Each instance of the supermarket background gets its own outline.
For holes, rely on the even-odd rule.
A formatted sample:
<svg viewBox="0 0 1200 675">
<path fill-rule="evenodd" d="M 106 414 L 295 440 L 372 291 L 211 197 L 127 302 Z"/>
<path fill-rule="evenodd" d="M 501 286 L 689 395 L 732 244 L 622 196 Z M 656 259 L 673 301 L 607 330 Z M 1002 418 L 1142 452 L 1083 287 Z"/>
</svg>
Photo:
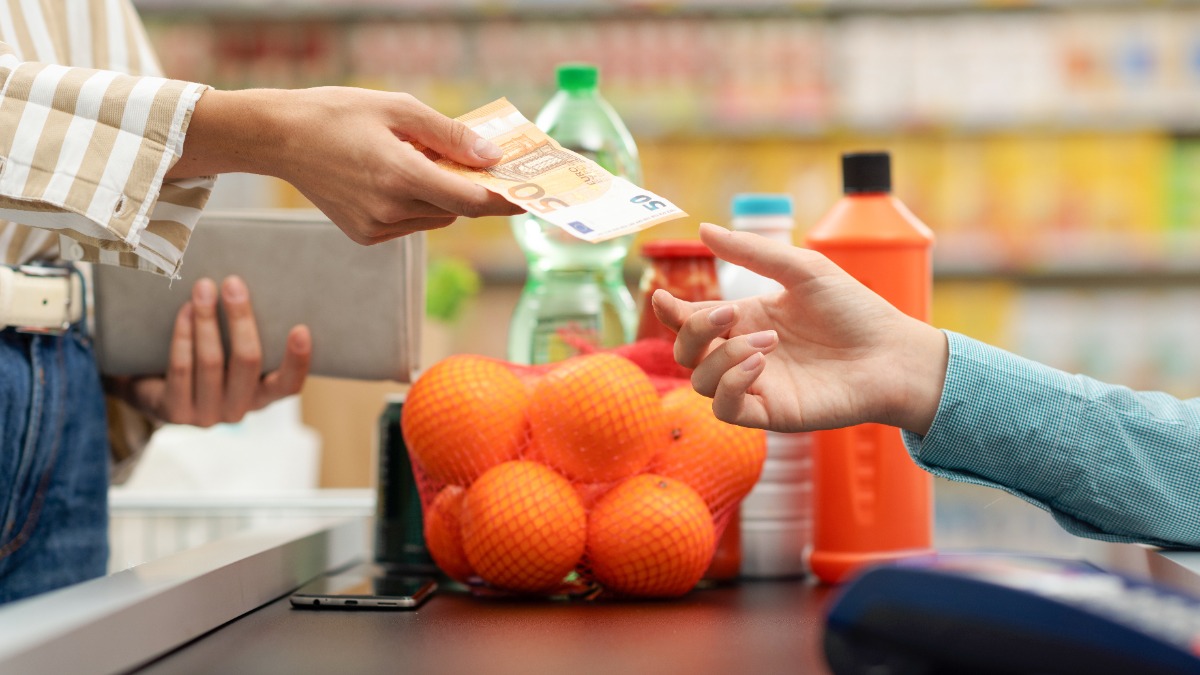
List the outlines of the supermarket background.
<svg viewBox="0 0 1200 675">
<path fill-rule="evenodd" d="M 606 2 L 601 0 L 273 0 L 141 0 L 137 3 L 168 75 L 225 88 L 348 85 L 406 91 L 452 117 L 504 95 L 531 117 L 553 92 L 555 64 L 587 60 L 601 67 L 601 90 L 630 127 L 641 150 L 646 184 L 694 216 L 643 232 L 638 240 L 693 236 L 698 221 L 727 223 L 730 198 L 739 191 L 786 192 L 796 198 L 797 240 L 838 198 L 840 151 L 882 149 L 892 152 L 897 195 L 936 232 L 934 322 L 1051 365 L 1140 389 L 1157 389 L 1190 398 L 1200 387 L 1200 2 L 899 0 Z M 121 537 L 121 512 L 213 512 L 209 494 L 222 493 L 228 521 L 208 518 L 189 533 L 176 522 L 157 554 L 246 524 L 248 514 L 307 509 L 313 501 L 272 496 L 297 487 L 366 488 L 373 484 L 375 421 L 394 385 L 312 380 L 301 398 L 238 424 L 206 431 L 166 429 L 128 492 L 114 498 L 114 537 Z M 483 283 L 458 316 L 425 321 L 426 363 L 454 351 L 504 356 L 503 336 L 524 277 L 524 262 L 505 219 L 464 220 L 429 237 L 431 262 L 468 262 Z M 287 184 L 256 176 L 226 176 L 220 181 L 212 207 L 308 206 Z M 1043 514 L 1020 506 L 995 523 L 997 545 L 1026 541 L 1034 530 L 1064 547 L 1070 543 Z M 368 491 L 322 492 L 324 509 L 369 510 Z M 633 285 L 642 265 L 635 246 L 626 271 Z M 146 551 L 115 555 L 114 567 L 157 553 Z"/>
</svg>

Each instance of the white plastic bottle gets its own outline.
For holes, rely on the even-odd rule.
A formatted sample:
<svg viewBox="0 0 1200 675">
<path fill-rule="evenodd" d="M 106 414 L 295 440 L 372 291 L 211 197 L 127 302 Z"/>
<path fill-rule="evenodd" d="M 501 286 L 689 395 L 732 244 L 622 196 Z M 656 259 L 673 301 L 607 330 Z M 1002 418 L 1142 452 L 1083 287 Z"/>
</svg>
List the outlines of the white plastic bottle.
<svg viewBox="0 0 1200 675">
<path fill-rule="evenodd" d="M 787 195 L 742 193 L 734 196 L 732 203 L 732 229 L 754 233 L 789 245 L 793 244 L 794 223 L 792 198 Z M 781 291 L 782 287 L 779 283 L 738 266 L 719 261 L 718 277 L 723 299 L 732 300 Z"/>
<path fill-rule="evenodd" d="M 761 477 L 741 506 L 741 577 L 746 578 L 781 578 L 802 576 L 807 573 L 806 556 L 812 541 L 812 460 L 811 433 L 788 434 L 767 432 L 768 450 Z M 752 232 L 792 246 L 794 226 L 791 196 L 778 194 L 737 194 L 732 201 L 733 230 Z M 717 273 L 723 299 L 734 300 L 781 291 L 780 283 L 738 266 L 722 262 Z"/>
<path fill-rule="evenodd" d="M 509 329 L 508 360 L 521 364 L 541 364 L 567 359 L 579 351 L 561 336 L 564 329 L 602 349 L 614 347 L 633 341 L 638 317 L 636 304 L 624 281 L 623 265 L 634 237 L 630 234 L 598 243 L 585 243 L 530 212 L 513 217 L 510 222 L 517 241 L 526 257 L 528 268 L 526 284 L 516 306 Z M 556 68 L 558 90 L 537 115 L 536 125 L 565 147 L 596 161 L 603 168 L 636 184 L 641 184 L 641 167 L 636 144 L 620 117 L 599 92 L 599 69 L 591 64 L 567 63 Z"/>
</svg>

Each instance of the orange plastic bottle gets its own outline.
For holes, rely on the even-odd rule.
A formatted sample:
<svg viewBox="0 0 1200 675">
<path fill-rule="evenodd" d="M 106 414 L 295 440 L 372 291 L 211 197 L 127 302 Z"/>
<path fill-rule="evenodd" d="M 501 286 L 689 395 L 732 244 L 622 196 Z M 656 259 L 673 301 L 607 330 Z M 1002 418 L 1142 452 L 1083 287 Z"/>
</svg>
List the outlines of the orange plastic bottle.
<svg viewBox="0 0 1200 675">
<path fill-rule="evenodd" d="M 814 438 L 814 543 L 810 561 L 812 572 L 825 583 L 837 583 L 867 564 L 930 552 L 932 544 L 932 478 L 911 462 L 898 429 L 876 423 L 815 433 Z M 855 153 L 842 156 L 845 195 L 807 235 L 806 246 L 827 256 L 840 267 L 902 311 L 925 322 L 930 320 L 933 233 L 891 194 L 890 156 L 886 153 Z"/>
</svg>

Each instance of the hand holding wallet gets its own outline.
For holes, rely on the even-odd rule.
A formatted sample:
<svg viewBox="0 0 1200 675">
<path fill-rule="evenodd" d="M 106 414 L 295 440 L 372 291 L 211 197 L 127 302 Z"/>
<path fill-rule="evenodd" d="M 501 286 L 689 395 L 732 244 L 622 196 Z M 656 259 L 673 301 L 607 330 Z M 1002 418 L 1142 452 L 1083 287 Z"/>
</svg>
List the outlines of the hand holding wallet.
<svg viewBox="0 0 1200 675">
<path fill-rule="evenodd" d="M 420 232 L 368 247 L 355 244 L 319 212 L 306 210 L 220 211 L 203 216 L 196 227 L 181 267 L 181 278 L 173 282 L 148 273 L 105 265 L 94 267 L 95 326 L 98 358 L 103 375 L 159 375 L 165 372 L 176 313 L 189 298 L 195 281 L 206 276 L 218 283 L 229 274 L 238 274 L 248 285 L 262 344 L 264 373 L 276 369 L 282 360 L 286 336 L 293 325 L 307 324 L 313 339 L 312 375 L 363 380 L 410 381 L 419 366 L 421 322 L 424 310 L 425 245 Z M 228 338 L 222 321 L 223 339 L 228 347 Z"/>
</svg>

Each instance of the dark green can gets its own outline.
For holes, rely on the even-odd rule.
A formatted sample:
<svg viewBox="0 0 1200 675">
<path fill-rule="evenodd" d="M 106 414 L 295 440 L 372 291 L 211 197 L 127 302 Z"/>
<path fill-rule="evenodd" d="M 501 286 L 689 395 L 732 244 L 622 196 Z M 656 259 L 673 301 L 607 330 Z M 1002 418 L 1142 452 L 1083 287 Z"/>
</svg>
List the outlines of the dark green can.
<svg viewBox="0 0 1200 675">
<path fill-rule="evenodd" d="M 375 527 L 375 562 L 389 573 L 410 574 L 437 574 L 437 569 L 425 545 L 421 502 L 410 460 L 401 429 L 401 421 L 404 399 L 403 395 L 390 395 L 379 421 L 378 438 L 378 479 Z"/>
</svg>

